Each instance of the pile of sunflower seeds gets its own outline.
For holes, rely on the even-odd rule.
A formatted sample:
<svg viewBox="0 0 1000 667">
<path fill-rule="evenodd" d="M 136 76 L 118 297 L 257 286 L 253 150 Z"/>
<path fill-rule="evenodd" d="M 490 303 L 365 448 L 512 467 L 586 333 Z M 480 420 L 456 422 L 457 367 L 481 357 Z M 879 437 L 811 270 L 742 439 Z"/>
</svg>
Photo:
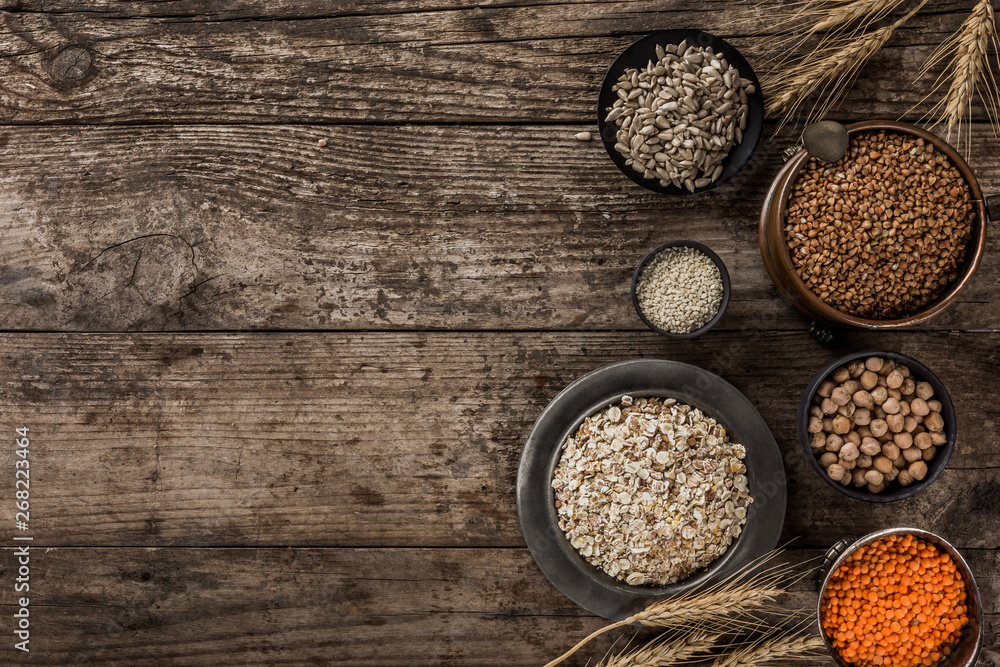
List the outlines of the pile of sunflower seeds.
<svg viewBox="0 0 1000 667">
<path fill-rule="evenodd" d="M 605 119 L 618 125 L 616 150 L 626 158 L 626 164 L 647 179 L 658 178 L 661 186 L 683 187 L 692 192 L 717 180 L 723 172 L 722 161 L 734 146 L 742 142 L 748 114 L 747 97 L 755 92 L 755 86 L 730 65 L 722 54 L 706 48 L 690 46 L 684 41 L 678 45 L 656 46 L 657 63 L 650 61 L 644 70 L 627 69 L 613 88 L 618 97 Z"/>
<path fill-rule="evenodd" d="M 672 399 L 623 397 L 620 401 L 586 418 L 577 433 L 566 440 L 552 481 L 559 524 L 572 546 L 590 563 L 629 585 L 667 585 L 681 580 L 720 557 L 743 530 L 750 498 L 742 445 L 730 443 L 724 428 L 699 410 Z"/>
</svg>

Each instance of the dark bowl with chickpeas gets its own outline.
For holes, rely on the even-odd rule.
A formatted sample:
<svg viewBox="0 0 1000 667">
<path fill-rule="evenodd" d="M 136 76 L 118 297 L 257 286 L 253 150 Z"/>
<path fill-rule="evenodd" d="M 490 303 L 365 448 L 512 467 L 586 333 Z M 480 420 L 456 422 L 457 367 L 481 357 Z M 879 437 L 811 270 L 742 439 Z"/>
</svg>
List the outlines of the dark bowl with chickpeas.
<svg viewBox="0 0 1000 667">
<path fill-rule="evenodd" d="M 845 356 L 830 364 L 816 375 L 806 389 L 799 407 L 797 423 L 799 439 L 804 455 L 820 477 L 846 495 L 856 499 L 874 502 L 891 502 L 912 496 L 928 486 L 942 474 L 953 451 L 957 434 L 954 405 L 944 385 L 930 369 L 911 357 L 890 351 L 862 351 Z"/>
</svg>

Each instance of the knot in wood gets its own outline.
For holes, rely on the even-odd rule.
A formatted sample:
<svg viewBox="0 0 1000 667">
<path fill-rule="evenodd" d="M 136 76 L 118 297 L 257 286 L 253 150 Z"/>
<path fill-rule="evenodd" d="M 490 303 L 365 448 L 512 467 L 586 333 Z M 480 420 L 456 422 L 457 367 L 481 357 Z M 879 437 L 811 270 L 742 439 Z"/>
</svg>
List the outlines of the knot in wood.
<svg viewBox="0 0 1000 667">
<path fill-rule="evenodd" d="M 64 48 L 52 59 L 50 70 L 51 74 L 57 83 L 68 86 L 74 86 L 80 84 L 90 72 L 92 64 L 92 56 L 86 48 L 76 45 L 72 45 Z"/>
</svg>

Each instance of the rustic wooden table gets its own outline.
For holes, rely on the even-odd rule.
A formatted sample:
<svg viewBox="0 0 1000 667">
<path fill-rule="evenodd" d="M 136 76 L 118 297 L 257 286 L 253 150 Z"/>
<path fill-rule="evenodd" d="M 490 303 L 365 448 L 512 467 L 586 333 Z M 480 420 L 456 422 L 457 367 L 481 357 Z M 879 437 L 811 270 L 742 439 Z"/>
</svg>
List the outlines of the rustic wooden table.
<svg viewBox="0 0 1000 667">
<path fill-rule="evenodd" d="M 791 133 L 763 143 L 740 178 L 706 195 L 671 199 L 642 190 L 617 172 L 598 141 L 578 142 L 573 134 L 594 128 L 595 94 L 608 64 L 639 35 L 667 27 L 700 27 L 729 39 L 755 63 L 769 53 L 754 3 L 715 1 L 369 0 L 360 3 L 163 0 L 0 0 L 0 438 L 1 664 L 227 665 L 274 664 L 539 665 L 602 624 L 548 584 L 525 549 L 515 514 L 514 481 L 523 440 L 542 407 L 573 379 L 601 365 L 635 357 L 662 357 L 695 363 L 721 374 L 756 403 L 787 457 L 789 508 L 783 539 L 794 539 L 795 557 L 815 555 L 842 537 L 902 523 L 937 531 L 962 549 L 977 575 L 988 613 L 983 665 L 1000 665 L 1000 441 L 997 437 L 1000 249 L 993 233 L 981 271 L 957 307 L 918 332 L 846 335 L 839 348 L 823 347 L 807 335 L 808 323 L 780 300 L 763 271 L 755 235 L 759 206 Z M 942 478 L 916 498 L 886 506 L 849 501 L 819 480 L 796 451 L 794 410 L 809 377 L 846 349 L 897 349 L 923 360 L 949 385 L 960 415 L 958 448 Z M 644 330 L 627 300 L 631 273 L 640 256 L 659 242 L 680 237 L 698 239 L 720 252 L 733 276 L 733 300 L 719 329 L 695 342 L 671 342 Z M 902 117 L 927 91 L 912 78 L 926 54 L 961 22 L 971 2 L 945 0 L 904 27 L 867 70 L 838 114 L 840 118 Z M 30 654 L 14 651 L 15 536 L 30 535 Z M 30 428 L 30 529 L 14 530 L 15 432 Z M 972 163 L 988 193 L 1000 188 L 1000 151 L 978 113 Z M 787 604 L 810 605 L 816 595 L 806 581 Z"/>
</svg>

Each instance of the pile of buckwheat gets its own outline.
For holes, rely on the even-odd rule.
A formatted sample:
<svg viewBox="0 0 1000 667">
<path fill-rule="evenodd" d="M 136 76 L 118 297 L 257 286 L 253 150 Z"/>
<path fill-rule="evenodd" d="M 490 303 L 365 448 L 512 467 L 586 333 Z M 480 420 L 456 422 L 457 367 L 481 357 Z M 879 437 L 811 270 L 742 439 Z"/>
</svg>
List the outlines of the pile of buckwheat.
<svg viewBox="0 0 1000 667">
<path fill-rule="evenodd" d="M 785 237 L 794 268 L 809 289 L 830 306 L 845 313 L 869 319 L 891 319 L 906 316 L 934 302 L 957 279 L 976 216 L 967 182 L 948 158 L 923 139 L 907 134 L 880 131 L 853 134 L 847 154 L 836 163 L 823 163 L 813 158 L 807 163 L 789 195 L 785 218 Z"/>
<path fill-rule="evenodd" d="M 683 187 L 692 192 L 717 180 L 723 172 L 722 161 L 734 146 L 742 142 L 748 114 L 747 97 L 757 91 L 750 80 L 742 78 L 721 53 L 705 48 L 688 45 L 686 40 L 677 45 L 655 46 L 657 62 L 650 61 L 644 70 L 627 69 L 613 88 L 619 98 L 607 111 L 606 122 L 614 122 L 619 127 L 615 149 L 626 158 L 626 164 L 646 179 L 658 179 L 661 186 Z"/>
<path fill-rule="evenodd" d="M 577 433 L 566 440 L 552 480 L 560 526 L 571 544 L 590 563 L 630 585 L 665 585 L 677 582 L 721 556 L 741 533 L 750 503 L 743 445 L 730 443 L 724 428 L 699 410 L 671 399 L 623 397 L 621 401 L 586 418 Z"/>
<path fill-rule="evenodd" d="M 895 481 L 904 486 L 923 480 L 928 473 L 928 463 L 935 458 L 939 447 L 946 444 L 948 439 L 942 414 L 943 404 L 934 397 L 934 389 L 930 384 L 915 377 L 907 366 L 879 357 L 869 357 L 838 368 L 818 388 L 810 408 L 807 429 L 811 436 L 811 448 L 831 479 L 846 486 L 864 487 L 877 494 Z"/>
<path fill-rule="evenodd" d="M 643 315 L 657 328 L 676 334 L 687 334 L 706 326 L 715 316 L 720 307 L 724 293 L 724 286 L 719 268 L 710 257 L 694 248 L 685 246 L 674 246 L 663 249 L 647 262 L 640 273 L 636 288 L 636 297 Z"/>
</svg>

